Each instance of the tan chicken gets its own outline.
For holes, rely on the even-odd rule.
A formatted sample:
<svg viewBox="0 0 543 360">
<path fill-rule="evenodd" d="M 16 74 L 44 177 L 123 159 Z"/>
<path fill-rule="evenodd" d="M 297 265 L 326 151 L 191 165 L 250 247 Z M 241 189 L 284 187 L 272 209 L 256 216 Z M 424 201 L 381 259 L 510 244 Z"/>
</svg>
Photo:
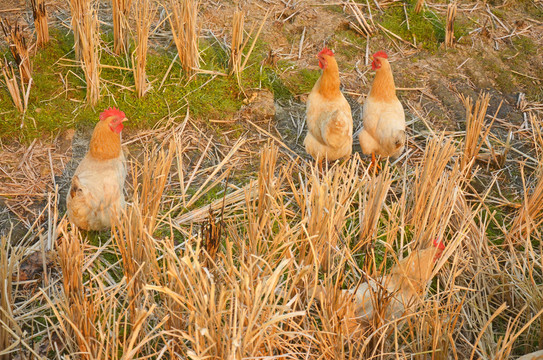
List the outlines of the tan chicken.
<svg viewBox="0 0 543 360">
<path fill-rule="evenodd" d="M 118 215 L 125 205 L 123 190 L 126 176 L 125 158 L 121 146 L 121 139 L 120 134 L 124 127 L 123 123 L 126 119 L 125 114 L 117 109 L 111 107 L 100 114 L 100 120 L 96 126 L 91 137 L 89 151 L 78 166 L 72 179 L 71 186 L 66 199 L 67 213 L 69 220 L 78 227 L 85 230 L 103 230 L 111 227 L 111 220 Z"/>
<path fill-rule="evenodd" d="M 353 124 L 350 105 L 340 91 L 340 83 L 338 66 L 332 51 L 325 47 L 317 56 L 320 66 L 323 71 L 321 76 L 315 84 L 307 99 L 306 112 L 308 132 L 304 142 L 306 150 L 321 166 L 324 159 L 331 161 L 349 157 L 352 152 L 352 140 Z"/>
<path fill-rule="evenodd" d="M 529 354 L 527 354 L 517 359 L 518 360 L 543 360 L 543 350 L 540 350 Z"/>
<path fill-rule="evenodd" d="M 393 76 L 387 54 L 383 51 L 379 51 L 373 55 L 372 69 L 377 71 L 369 94 L 364 104 L 362 117 L 363 119 L 363 129 L 359 134 L 359 139 L 363 154 L 372 155 L 372 165 L 376 165 L 376 155 L 384 157 L 398 157 L 403 151 L 406 139 L 406 127 L 404 109 L 397 97 Z"/>
<path fill-rule="evenodd" d="M 383 311 L 384 319 L 388 321 L 399 318 L 409 310 L 423 294 L 429 281 L 436 261 L 441 255 L 444 249 L 443 243 L 434 241 L 434 246 L 421 250 L 414 251 L 394 266 L 389 274 L 376 280 L 372 279 L 368 282 L 363 283 L 353 289 L 341 290 L 339 303 L 344 303 L 350 299 L 354 304 L 354 313 L 345 320 L 351 329 L 356 328 L 360 322 L 368 323 L 376 314 L 377 307 Z M 316 295 L 327 292 L 324 288 L 318 286 Z"/>
<path fill-rule="evenodd" d="M 393 267 L 388 275 L 381 278 L 377 281 L 373 280 L 362 284 L 356 289 L 347 290 L 350 294 L 354 294 L 354 300 L 356 304 L 356 312 L 361 321 L 371 318 L 374 314 L 374 306 L 376 298 L 373 294 L 381 294 L 383 298 L 383 304 L 387 304 L 386 313 L 385 318 L 389 320 L 399 318 L 415 303 L 418 298 L 422 296 L 427 285 L 430 280 L 435 262 L 441 255 L 444 249 L 443 243 L 434 241 L 434 246 L 421 250 L 414 251 Z"/>
</svg>

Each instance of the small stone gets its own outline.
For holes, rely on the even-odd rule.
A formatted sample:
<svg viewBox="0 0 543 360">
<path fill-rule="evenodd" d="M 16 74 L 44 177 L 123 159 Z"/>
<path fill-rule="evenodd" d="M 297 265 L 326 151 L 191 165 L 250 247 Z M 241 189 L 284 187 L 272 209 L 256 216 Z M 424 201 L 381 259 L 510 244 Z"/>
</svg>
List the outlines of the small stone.
<svg viewBox="0 0 543 360">
<path fill-rule="evenodd" d="M 247 104 L 242 109 L 242 114 L 249 117 L 253 121 L 257 122 L 270 121 L 275 115 L 275 108 L 274 97 L 272 92 L 266 89 L 256 90 L 249 94 L 248 93 Z"/>
</svg>

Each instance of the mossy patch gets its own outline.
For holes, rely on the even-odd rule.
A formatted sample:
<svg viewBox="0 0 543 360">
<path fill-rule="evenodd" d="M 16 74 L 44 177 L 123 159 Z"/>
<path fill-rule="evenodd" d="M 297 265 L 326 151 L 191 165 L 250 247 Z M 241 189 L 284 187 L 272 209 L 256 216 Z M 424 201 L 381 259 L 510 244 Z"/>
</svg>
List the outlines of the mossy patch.
<svg viewBox="0 0 543 360">
<path fill-rule="evenodd" d="M 362 53 L 366 45 L 366 40 L 360 35 L 354 31 L 349 29 L 343 30 L 338 30 L 335 35 L 336 39 L 335 50 L 337 55 L 344 58 L 350 63 L 360 54 Z M 343 70 L 348 69 L 354 65 L 349 65 L 348 66 L 346 62 L 342 62 L 343 66 Z"/>
<path fill-rule="evenodd" d="M 387 29 L 406 40 L 411 42 L 415 42 L 424 49 L 432 50 L 436 50 L 445 39 L 445 19 L 441 16 L 431 11 L 424 10 L 417 14 L 411 6 L 407 11 L 407 16 L 409 20 L 409 29 L 408 27 L 405 13 L 402 6 L 395 6 L 388 9 L 384 15 L 379 19 L 379 23 Z"/>
<path fill-rule="evenodd" d="M 97 120 L 99 114 L 105 107 L 116 106 L 123 110 L 129 119 L 131 128 L 150 128 L 163 118 L 189 104 L 192 116 L 203 119 L 219 119 L 232 117 L 242 106 L 243 94 L 235 77 L 201 73 L 190 77 L 183 73 L 177 61 L 173 66 L 169 74 L 165 75 L 176 54 L 172 51 L 150 49 L 148 54 L 147 75 L 151 88 L 144 98 L 137 98 L 133 85 L 134 81 L 130 56 L 115 56 L 105 50 L 100 55 L 102 85 L 100 102 L 94 108 L 85 104 L 85 94 L 86 90 L 83 71 L 74 62 L 73 43 L 73 34 L 52 28 L 51 35 L 52 40 L 46 48 L 38 50 L 33 60 L 34 65 L 33 80 L 27 112 L 24 116 L 16 111 L 5 87 L 0 88 L 0 113 L 7 120 L 0 124 L 0 138 L 28 141 L 43 135 L 53 136 L 61 130 L 94 124 Z M 240 78 L 244 88 L 265 87 L 281 92 L 285 89 L 273 78 L 273 69 L 259 65 L 266 52 L 266 45 L 258 41 L 244 72 Z M 201 41 L 201 68 L 224 74 L 228 73 L 228 53 L 216 42 Z M 109 42 L 107 33 L 102 41 Z"/>
<path fill-rule="evenodd" d="M 320 76 L 321 72 L 317 70 L 312 70 L 305 68 L 292 72 L 285 81 L 289 89 L 295 94 L 300 94 L 309 93 Z"/>
</svg>

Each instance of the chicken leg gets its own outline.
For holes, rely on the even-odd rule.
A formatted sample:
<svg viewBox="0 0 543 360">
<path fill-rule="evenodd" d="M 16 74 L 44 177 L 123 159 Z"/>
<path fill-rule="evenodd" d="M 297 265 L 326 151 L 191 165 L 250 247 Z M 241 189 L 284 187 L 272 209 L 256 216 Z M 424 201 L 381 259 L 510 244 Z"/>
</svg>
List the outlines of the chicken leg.
<svg viewBox="0 0 543 360">
<path fill-rule="evenodd" d="M 378 162 L 375 156 L 375 154 L 376 153 L 372 152 L 372 158 L 369 169 L 375 168 L 375 172 L 377 173 L 380 169 L 381 171 L 381 167 Z"/>
</svg>

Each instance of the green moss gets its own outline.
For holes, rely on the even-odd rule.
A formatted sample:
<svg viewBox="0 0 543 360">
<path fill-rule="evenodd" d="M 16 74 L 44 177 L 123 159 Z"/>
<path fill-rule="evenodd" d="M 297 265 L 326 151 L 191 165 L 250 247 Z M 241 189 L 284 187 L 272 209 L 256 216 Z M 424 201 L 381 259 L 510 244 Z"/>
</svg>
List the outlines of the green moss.
<svg viewBox="0 0 543 360">
<path fill-rule="evenodd" d="M 24 117 L 15 110 L 6 88 L 0 88 L 0 113 L 7 120 L 0 124 L 0 139 L 17 138 L 22 141 L 30 141 L 34 138 L 44 135 L 52 136 L 64 129 L 95 124 L 100 111 L 109 106 L 116 106 L 123 110 L 129 119 L 131 128 L 149 128 L 160 120 L 188 103 L 192 116 L 203 119 L 220 119 L 230 117 L 242 107 L 242 95 L 235 77 L 205 74 L 188 77 L 183 73 L 178 63 L 174 64 L 162 87 L 160 86 L 175 54 L 161 49 L 157 51 L 150 49 L 148 54 L 147 75 L 152 87 L 144 98 L 138 99 L 134 91 L 131 56 L 117 57 L 106 51 L 102 51 L 100 62 L 103 66 L 101 70 L 102 86 L 101 99 L 95 108 L 86 105 L 84 75 L 81 69 L 74 65 L 73 35 L 52 28 L 51 35 L 52 40 L 47 47 L 38 51 L 34 59 L 33 85 L 30 92 L 29 105 L 24 118 L 24 127 L 20 128 Z M 265 43 L 258 41 L 242 76 L 241 82 L 245 88 L 267 87 L 278 93 L 284 92 L 283 86 L 274 76 L 272 68 L 257 66 L 267 53 Z M 222 73 L 228 73 L 228 53 L 216 42 L 201 41 L 201 68 Z M 104 40 L 108 40 L 110 35 L 106 34 Z"/>
<path fill-rule="evenodd" d="M 543 100 L 543 88 L 533 79 L 527 76 L 539 78 L 543 78 L 543 67 L 537 65 L 536 57 L 539 49 L 537 45 L 531 38 L 523 36 L 516 36 L 511 39 L 512 46 L 506 48 L 502 51 L 498 53 L 501 59 L 510 69 L 519 73 L 529 75 L 524 76 L 508 71 L 504 72 L 502 68 L 497 72 L 503 77 L 505 72 L 516 84 L 522 87 L 528 98 L 534 101 L 539 101 Z"/>
<path fill-rule="evenodd" d="M 289 89 L 295 94 L 301 94 L 310 92 L 316 82 L 320 76 L 322 72 L 315 70 L 311 70 L 304 68 L 299 70 L 292 73 L 285 81 Z"/>
<path fill-rule="evenodd" d="M 422 48 L 430 50 L 436 50 L 445 39 L 445 30 L 444 25 L 445 19 L 431 11 L 422 11 L 418 14 L 415 13 L 412 6 L 407 12 L 408 14 L 410 29 L 407 28 L 407 23 L 403 7 L 399 6 L 389 8 L 379 21 L 382 26 L 393 32 L 408 41 L 414 42 L 414 38 Z"/>
<path fill-rule="evenodd" d="M 347 61 L 352 62 L 361 52 L 362 54 L 366 42 L 364 38 L 360 35 L 354 31 L 349 29 L 345 30 L 340 30 L 336 31 L 335 36 L 337 40 L 337 44 L 334 44 L 334 49 L 337 55 L 343 56 Z M 354 66 L 342 61 L 343 65 L 342 70 L 351 70 L 347 67 L 350 66 L 352 70 L 353 67 Z"/>
<path fill-rule="evenodd" d="M 537 54 L 538 46 L 531 38 L 525 36 L 519 35 L 521 36 L 517 36 L 512 39 L 513 46 L 521 53 L 525 56 L 529 55 L 533 55 Z"/>
<path fill-rule="evenodd" d="M 266 75 L 272 91 L 276 100 L 287 100 L 292 98 L 293 94 L 289 88 L 285 84 L 281 78 L 273 71 L 267 71 Z"/>
</svg>

